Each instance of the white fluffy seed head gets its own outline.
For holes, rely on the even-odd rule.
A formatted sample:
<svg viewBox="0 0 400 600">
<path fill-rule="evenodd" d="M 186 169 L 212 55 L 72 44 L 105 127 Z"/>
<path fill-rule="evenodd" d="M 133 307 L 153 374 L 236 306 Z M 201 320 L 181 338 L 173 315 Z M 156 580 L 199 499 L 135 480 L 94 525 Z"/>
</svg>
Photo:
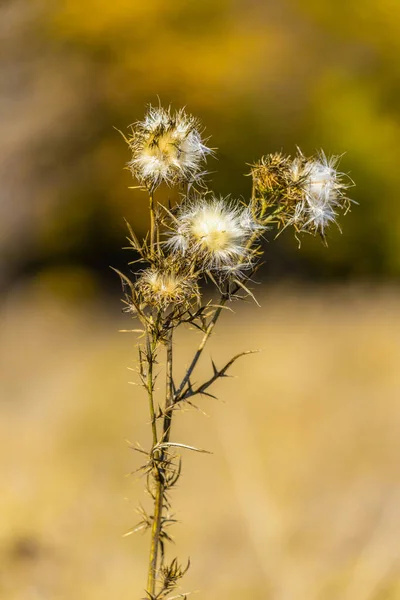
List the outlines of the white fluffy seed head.
<svg viewBox="0 0 400 600">
<path fill-rule="evenodd" d="M 199 174 L 203 162 L 212 151 L 202 141 L 198 120 L 187 114 L 182 109 L 174 113 L 169 109 L 150 107 L 144 119 L 132 126 L 132 135 L 128 140 L 132 153 L 132 158 L 128 165 L 133 175 L 142 183 L 153 189 L 163 181 L 170 185 L 185 181 L 191 181 Z"/>
<path fill-rule="evenodd" d="M 343 174 L 336 169 L 338 157 L 327 158 L 322 150 L 316 158 L 307 159 L 300 153 L 294 160 L 292 164 L 292 172 L 293 180 L 300 183 L 302 193 L 301 198 L 296 205 L 292 221 L 300 229 L 324 235 L 326 227 L 336 220 L 338 210 L 349 210 L 349 201 L 344 192 L 349 185 L 344 180 Z"/>
<path fill-rule="evenodd" d="M 250 253 L 247 243 L 256 226 L 251 218 L 251 212 L 246 208 L 242 208 L 234 204 L 231 200 L 214 198 L 210 199 L 200 198 L 188 206 L 183 206 L 177 216 L 175 230 L 172 234 L 169 243 L 171 247 L 183 253 L 192 251 L 195 258 L 202 262 L 203 268 L 207 270 L 224 270 L 228 267 L 234 267 L 240 264 L 248 264 Z"/>
</svg>

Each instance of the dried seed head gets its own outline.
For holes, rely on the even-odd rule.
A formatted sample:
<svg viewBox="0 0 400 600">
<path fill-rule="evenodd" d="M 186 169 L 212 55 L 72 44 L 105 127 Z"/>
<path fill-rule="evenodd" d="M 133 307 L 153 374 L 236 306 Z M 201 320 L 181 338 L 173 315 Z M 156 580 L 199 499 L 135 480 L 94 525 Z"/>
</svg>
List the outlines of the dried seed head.
<svg viewBox="0 0 400 600">
<path fill-rule="evenodd" d="M 176 218 L 175 229 L 172 233 L 169 242 L 170 247 L 184 254 L 189 253 L 201 265 L 203 270 L 223 270 L 227 267 L 234 267 L 239 264 L 248 265 L 251 253 L 247 245 L 249 238 L 257 226 L 254 222 L 249 209 L 241 207 L 227 199 L 205 198 L 200 197 L 189 205 L 182 205 Z"/>
<path fill-rule="evenodd" d="M 251 174 L 253 179 L 253 187 L 256 195 L 264 196 L 272 194 L 274 196 L 280 193 L 283 193 L 284 189 L 287 185 L 286 177 L 291 165 L 291 158 L 280 153 L 273 153 L 262 157 L 259 162 L 252 166 Z"/>
<path fill-rule="evenodd" d="M 160 267 L 156 266 L 150 267 L 142 272 L 135 285 L 139 297 L 144 304 L 160 308 L 164 310 L 171 305 L 179 306 L 186 303 L 190 303 L 199 297 L 199 291 L 195 277 L 187 273 L 187 271 L 178 272 L 172 269 L 166 264 Z"/>
<path fill-rule="evenodd" d="M 345 192 L 349 185 L 344 175 L 337 170 L 338 157 L 332 157 L 328 159 L 322 151 L 314 158 L 307 158 L 298 150 L 297 156 L 293 159 L 278 154 L 274 154 L 264 157 L 252 168 L 253 186 L 252 210 L 257 222 L 266 223 L 273 216 L 273 220 L 277 221 L 279 226 L 293 225 L 297 232 L 319 233 L 323 236 L 328 225 L 333 222 L 337 222 L 337 214 L 339 210 L 346 212 L 350 209 L 350 201 L 346 196 Z"/>
<path fill-rule="evenodd" d="M 181 182 L 191 182 L 199 173 L 203 162 L 212 150 L 203 144 L 199 128 L 199 121 L 192 116 L 185 113 L 183 109 L 172 113 L 170 108 L 155 108 L 150 106 L 144 120 L 136 123 L 132 127 L 132 134 L 128 140 L 132 153 L 132 158 L 128 165 L 133 175 L 142 183 L 151 189 L 155 188 L 163 181 L 169 185 L 173 185 Z"/>
<path fill-rule="evenodd" d="M 285 156 L 280 153 L 274 153 L 262 157 L 260 161 L 252 166 L 251 173 L 253 181 L 253 190 L 251 204 L 252 213 L 255 220 L 259 225 L 266 226 L 272 219 L 271 214 L 275 213 L 274 220 L 281 224 L 291 217 L 293 207 L 301 200 L 302 194 L 300 183 L 292 173 L 292 161 L 289 156 Z"/>
</svg>

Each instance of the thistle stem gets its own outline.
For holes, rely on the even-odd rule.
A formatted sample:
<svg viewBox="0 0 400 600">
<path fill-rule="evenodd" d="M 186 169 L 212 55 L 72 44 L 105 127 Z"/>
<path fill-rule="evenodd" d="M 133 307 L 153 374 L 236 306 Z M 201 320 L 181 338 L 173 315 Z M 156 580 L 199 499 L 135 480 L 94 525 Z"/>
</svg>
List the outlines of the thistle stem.
<svg viewBox="0 0 400 600">
<path fill-rule="evenodd" d="M 151 539 L 148 576 L 147 585 L 147 592 L 151 600 L 155 597 L 155 591 L 157 568 L 159 544 L 160 538 L 162 513 L 164 493 L 164 484 L 161 473 L 157 471 L 156 480 L 156 489 L 154 499 L 154 512 L 151 533 Z"/>
<path fill-rule="evenodd" d="M 151 423 L 153 442 L 153 447 L 158 443 L 157 435 L 156 418 L 154 404 L 154 375 L 153 371 L 154 361 L 154 355 L 156 348 L 157 343 L 151 336 L 148 332 L 146 338 L 147 378 L 146 385 L 148 394 L 149 408 Z"/>
<path fill-rule="evenodd" d="M 152 189 L 149 193 L 149 200 L 150 222 L 150 255 L 152 258 L 154 254 L 155 240 L 156 226 L 155 211 L 155 207 L 154 192 Z"/>
<path fill-rule="evenodd" d="M 167 342 L 166 372 L 166 392 L 165 411 L 163 427 L 163 435 L 162 442 L 169 442 L 171 428 L 172 412 L 170 409 L 174 401 L 173 374 L 173 348 L 172 343 L 173 333 L 173 329 L 171 329 L 168 335 Z"/>
<path fill-rule="evenodd" d="M 162 519 L 164 495 L 166 486 L 165 474 L 163 466 L 164 460 L 164 452 L 162 451 L 153 456 L 156 462 L 154 469 L 155 495 L 154 496 L 154 512 L 151 533 L 151 539 L 148 576 L 147 592 L 152 599 L 155 594 L 160 537 L 162 529 Z M 167 338 L 166 377 L 166 386 L 165 409 L 161 442 L 169 442 L 172 420 L 172 411 L 166 410 L 173 405 L 173 378 L 172 374 L 173 362 L 172 339 L 173 331 L 171 328 Z"/>
</svg>

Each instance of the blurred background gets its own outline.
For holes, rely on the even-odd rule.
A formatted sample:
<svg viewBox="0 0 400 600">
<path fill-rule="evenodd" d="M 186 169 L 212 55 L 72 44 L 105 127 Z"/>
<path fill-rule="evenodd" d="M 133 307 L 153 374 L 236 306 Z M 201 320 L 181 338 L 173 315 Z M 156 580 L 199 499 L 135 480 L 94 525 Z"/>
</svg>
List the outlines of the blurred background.
<svg viewBox="0 0 400 600">
<path fill-rule="evenodd" d="M 146 203 L 125 167 L 130 154 L 119 132 L 141 117 L 148 103 L 181 106 L 200 118 L 218 158 L 209 161 L 210 185 L 217 193 L 246 198 L 250 193 L 249 164 L 270 151 L 294 152 L 297 144 L 307 155 L 322 147 L 327 154 L 343 154 L 340 166 L 356 183 L 350 195 L 359 204 L 341 221 L 343 232 L 330 230 L 326 249 L 315 238 L 304 238 L 300 251 L 290 231 L 265 247 L 265 265 L 256 290 L 261 306 L 238 304 L 236 317 L 226 313 L 210 346 L 215 362 L 226 360 L 235 349 L 262 348 L 233 369 L 239 379 L 223 381 L 217 392 L 223 403 L 204 401 L 203 409 L 211 418 L 191 412 L 177 416 L 175 439 L 212 450 L 213 456 L 185 455 L 184 476 L 175 495 L 178 524 L 172 556 L 191 556 L 193 566 L 185 578 L 183 590 L 200 590 L 199 598 L 298 600 L 396 600 L 400 598 L 400 406 L 400 319 L 398 282 L 400 273 L 400 212 L 398 194 L 400 151 L 400 8 L 394 1 L 236 0 L 112 0 L 3 0 L 0 5 L 1 72 L 0 115 L 0 289 L 1 293 L 0 408 L 2 494 L 0 500 L 0 599 L 9 600 L 139 598 L 143 595 L 148 539 L 120 536 L 138 521 L 134 506 L 148 501 L 142 492 L 143 483 L 125 475 L 140 465 L 124 440 L 148 444 L 146 407 L 140 389 L 129 385 L 136 358 L 134 335 L 117 333 L 132 324 L 122 312 L 120 282 L 108 266 L 127 271 L 125 217 L 140 234 L 147 230 Z M 187 331 L 176 345 L 183 367 L 199 337 Z M 166 201 L 173 192 L 162 188 L 159 193 Z M 198 377 L 210 367 L 205 359 Z"/>
</svg>

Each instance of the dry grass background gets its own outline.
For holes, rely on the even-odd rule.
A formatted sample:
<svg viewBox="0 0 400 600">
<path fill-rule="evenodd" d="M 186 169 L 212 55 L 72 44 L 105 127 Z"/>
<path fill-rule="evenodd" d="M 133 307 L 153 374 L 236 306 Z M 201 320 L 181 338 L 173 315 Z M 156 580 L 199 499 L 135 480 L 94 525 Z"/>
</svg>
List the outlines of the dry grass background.
<svg viewBox="0 0 400 600">
<path fill-rule="evenodd" d="M 177 544 L 169 551 L 183 560 L 190 555 L 193 564 L 184 581 L 184 590 L 201 590 L 197 597 L 212 600 L 250 598 L 254 600 L 375 600 L 400 598 L 400 373 L 400 315 L 398 290 L 367 287 L 317 289 L 288 287 L 258 291 L 262 307 L 238 303 L 236 318 L 226 312 L 209 349 L 217 365 L 242 349 L 261 348 L 262 353 L 242 359 L 231 371 L 237 378 L 222 380 L 216 389 L 223 403 L 206 398 L 199 403 L 210 418 L 194 411 L 177 414 L 173 439 L 212 450 L 213 456 L 185 453 L 183 478 L 173 497 L 177 516 L 182 522 L 174 528 Z M 0 416 L 2 492 L 0 499 L 0 598 L 6 600 L 103 600 L 143 597 L 148 537 L 121 537 L 137 520 L 134 510 L 139 501 L 146 503 L 142 483 L 124 475 L 139 465 L 139 456 L 127 449 L 125 439 L 148 445 L 146 402 L 140 388 L 129 386 L 135 359 L 135 336 L 116 332 L 120 327 L 129 327 L 128 316 L 118 314 L 119 306 L 95 305 L 93 300 L 70 304 L 38 288 L 11 294 L 2 307 L 1 382 Z M 177 352 L 184 363 L 199 334 L 185 332 L 177 342 Z M 204 374 L 210 366 L 206 359 L 200 367 Z"/>
</svg>

